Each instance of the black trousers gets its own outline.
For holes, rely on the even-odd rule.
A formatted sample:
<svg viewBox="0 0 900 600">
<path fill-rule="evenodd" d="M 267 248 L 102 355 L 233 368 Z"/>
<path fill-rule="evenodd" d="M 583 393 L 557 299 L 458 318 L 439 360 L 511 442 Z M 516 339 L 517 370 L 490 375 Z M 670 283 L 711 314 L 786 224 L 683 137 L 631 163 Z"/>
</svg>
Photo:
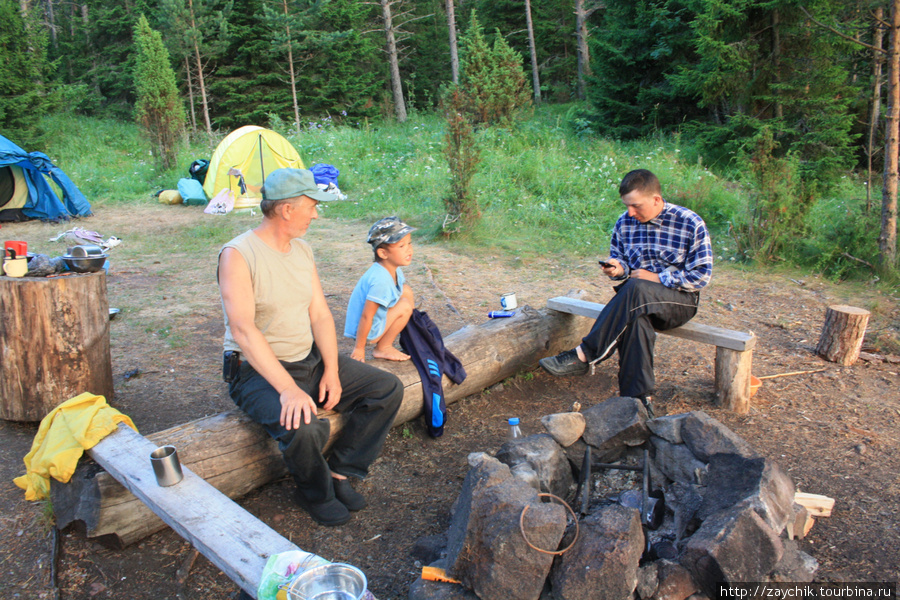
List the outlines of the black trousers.
<svg viewBox="0 0 900 600">
<path fill-rule="evenodd" d="M 619 393 L 623 396 L 635 397 L 652 394 L 655 390 L 655 378 L 653 370 L 654 350 L 656 334 L 654 329 L 662 331 L 680 326 L 686 323 L 696 314 L 699 301 L 699 293 L 681 291 L 666 287 L 659 283 L 636 279 L 630 279 L 615 288 L 616 294 L 601 312 L 591 330 L 582 341 L 582 349 L 590 363 L 603 361 L 610 357 L 614 349 L 619 353 Z"/>
<path fill-rule="evenodd" d="M 331 472 L 364 479 L 370 465 L 380 453 L 402 400 L 404 388 L 399 379 L 390 373 L 341 355 L 339 359 L 339 376 L 342 388 L 341 398 L 334 410 L 346 416 L 341 434 L 332 447 L 326 461 L 323 451 L 330 434 L 330 422 L 326 419 L 313 418 L 308 425 L 301 420 L 299 428 L 289 431 L 280 424 L 281 405 L 279 393 L 245 361 L 241 366 L 239 376 L 229 385 L 229 392 L 234 402 L 277 441 L 289 470 L 299 490 L 309 502 L 317 503 L 334 499 Z M 317 400 L 324 367 L 318 350 L 314 345 L 309 355 L 303 361 L 282 363 L 300 388 Z"/>
</svg>

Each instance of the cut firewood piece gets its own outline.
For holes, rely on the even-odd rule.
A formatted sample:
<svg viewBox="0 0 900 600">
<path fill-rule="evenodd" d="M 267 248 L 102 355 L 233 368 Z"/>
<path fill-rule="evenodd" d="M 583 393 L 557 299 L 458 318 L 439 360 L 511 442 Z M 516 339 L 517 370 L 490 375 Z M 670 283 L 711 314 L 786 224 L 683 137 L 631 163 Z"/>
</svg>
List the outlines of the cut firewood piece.
<svg viewBox="0 0 900 600">
<path fill-rule="evenodd" d="M 795 502 L 807 508 L 812 516 L 821 517 L 826 517 L 831 516 L 835 501 L 834 499 L 826 496 L 808 493 L 796 492 L 794 498 Z"/>
</svg>

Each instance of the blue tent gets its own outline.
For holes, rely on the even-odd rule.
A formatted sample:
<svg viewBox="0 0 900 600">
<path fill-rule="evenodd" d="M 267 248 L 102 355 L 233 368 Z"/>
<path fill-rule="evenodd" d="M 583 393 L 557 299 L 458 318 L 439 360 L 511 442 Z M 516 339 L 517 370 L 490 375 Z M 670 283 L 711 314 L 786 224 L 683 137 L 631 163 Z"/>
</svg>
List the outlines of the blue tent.
<svg viewBox="0 0 900 600">
<path fill-rule="evenodd" d="M 0 221 L 9 221 L 31 219 L 52 220 L 66 220 L 72 217 L 88 216 L 92 214 L 90 205 L 82 193 L 63 171 L 54 165 L 47 155 L 39 152 L 28 153 L 0 134 Z M 51 185 L 50 179 L 61 189 L 61 199 Z"/>
</svg>

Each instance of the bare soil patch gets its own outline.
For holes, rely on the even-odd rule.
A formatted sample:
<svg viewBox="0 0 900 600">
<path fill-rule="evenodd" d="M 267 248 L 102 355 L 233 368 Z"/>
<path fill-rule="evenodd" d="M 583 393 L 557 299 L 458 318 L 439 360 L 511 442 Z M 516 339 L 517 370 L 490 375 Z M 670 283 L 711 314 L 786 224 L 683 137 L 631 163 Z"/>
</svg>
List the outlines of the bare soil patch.
<svg viewBox="0 0 900 600">
<path fill-rule="evenodd" d="M 850 304 L 872 310 L 865 350 L 895 355 L 900 318 L 897 297 L 860 285 L 839 285 L 796 273 L 754 274 L 720 265 L 703 297 L 698 321 L 733 329 L 752 330 L 759 336 L 753 371 L 758 377 L 798 371 L 823 371 L 764 380 L 748 416 L 737 416 L 713 407 L 714 348 L 663 336 L 657 345 L 658 414 L 705 410 L 784 467 L 803 491 L 832 496 L 837 502 L 833 517 L 819 519 L 801 547 L 820 562 L 818 581 L 897 581 L 900 577 L 900 388 L 899 364 L 877 359 L 842 368 L 813 355 L 827 305 Z M 122 310 L 110 325 L 116 408 L 132 417 L 144 435 L 233 407 L 220 376 L 222 319 L 215 279 L 216 254 L 221 242 L 257 223 L 258 215 L 207 216 L 197 208 L 145 206 L 102 209 L 102 214 L 77 224 L 125 240 L 113 253 L 108 278 L 109 304 Z M 452 406 L 445 436 L 430 440 L 420 422 L 395 428 L 369 478 L 360 486 L 371 506 L 339 529 L 318 526 L 291 501 L 291 483 L 285 479 L 240 499 L 241 505 L 303 548 L 330 559 L 351 562 L 367 572 L 372 590 L 381 600 L 404 599 L 421 566 L 408 552 L 419 537 L 443 532 L 467 469 L 466 456 L 473 451 L 495 452 L 504 439 L 507 417 L 520 416 L 525 434 L 539 432 L 541 415 L 568 410 L 575 400 L 586 407 L 616 394 L 615 359 L 602 365 L 593 377 L 557 380 L 538 370 L 526 372 Z M 0 422 L 0 507 L 0 571 L 5 576 L 3 598 L 126 599 L 232 598 L 237 587 L 203 557 L 196 560 L 184 585 L 176 583 L 176 571 L 191 553 L 189 545 L 169 530 L 121 551 L 108 550 L 70 530 L 61 534 L 54 589 L 52 523 L 44 504 L 26 502 L 11 480 L 19 474 L 38 425 Z M 458 252 L 441 245 L 420 244 L 407 275 L 420 303 L 446 335 L 465 325 L 482 322 L 504 292 L 516 292 L 520 303 L 542 308 L 547 298 L 575 289 L 587 289 L 602 303 L 613 293 L 592 259 L 558 262 L 552 257 L 502 257 L 479 251 Z M 372 258 L 364 239 L 369 224 L 322 218 L 308 233 L 339 332 L 351 289 Z M 67 226 L 28 223 L 3 225 L 3 239 L 25 239 L 34 251 L 61 255 L 65 245 L 46 241 Z M 342 340 L 342 351 L 350 352 L 349 340 Z"/>
</svg>

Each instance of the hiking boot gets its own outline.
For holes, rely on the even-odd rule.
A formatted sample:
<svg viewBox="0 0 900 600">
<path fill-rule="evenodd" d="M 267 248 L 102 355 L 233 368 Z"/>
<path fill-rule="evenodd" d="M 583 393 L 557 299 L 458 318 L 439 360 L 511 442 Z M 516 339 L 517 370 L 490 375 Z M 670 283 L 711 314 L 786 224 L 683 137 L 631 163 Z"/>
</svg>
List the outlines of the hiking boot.
<svg viewBox="0 0 900 600">
<path fill-rule="evenodd" d="M 308 501 L 299 490 L 296 494 L 296 501 L 310 516 L 316 522 L 324 526 L 332 527 L 342 525 L 348 522 L 351 518 L 351 514 L 345 505 L 335 497 L 328 501 L 312 503 Z"/>
<path fill-rule="evenodd" d="M 655 419 L 655 412 L 652 406 L 652 397 L 644 395 L 646 396 L 639 396 L 638 398 L 641 402 L 645 408 L 649 419 Z"/>
<path fill-rule="evenodd" d="M 543 358 L 539 362 L 540 366 L 546 371 L 555 376 L 584 375 L 591 369 L 589 364 L 580 360 L 577 353 L 577 349 L 572 349 L 561 353 L 555 356 Z"/>
<path fill-rule="evenodd" d="M 366 507 L 367 503 L 363 495 L 353 489 L 349 478 L 343 479 L 333 478 L 333 484 L 335 496 L 349 511 L 360 511 Z"/>
</svg>

